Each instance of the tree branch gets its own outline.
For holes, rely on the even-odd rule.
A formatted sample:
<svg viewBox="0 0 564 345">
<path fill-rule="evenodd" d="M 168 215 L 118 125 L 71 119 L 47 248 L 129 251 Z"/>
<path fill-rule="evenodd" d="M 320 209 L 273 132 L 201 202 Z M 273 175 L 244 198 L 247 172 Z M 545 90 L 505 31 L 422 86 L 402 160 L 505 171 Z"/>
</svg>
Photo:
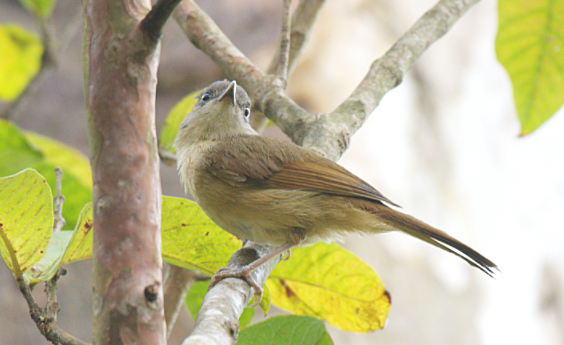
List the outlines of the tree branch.
<svg viewBox="0 0 564 345">
<path fill-rule="evenodd" d="M 150 44 L 154 44 L 158 43 L 159 39 L 161 38 L 164 26 L 178 4 L 182 0 L 158 0 L 158 2 L 154 5 L 150 11 L 140 23 L 141 29 L 146 34 L 150 41 Z"/>
<path fill-rule="evenodd" d="M 477 0 L 441 0 L 418 20 L 415 24 L 384 56 L 373 63 L 369 72 L 353 93 L 331 114 L 311 114 L 301 108 L 287 96 L 281 83 L 259 71 L 229 40 L 219 29 L 212 20 L 191 1 L 184 1 L 177 9 L 175 17 L 190 40 L 215 61 L 229 78 L 238 80 L 255 102 L 256 107 L 279 126 L 295 143 L 314 150 L 333 160 L 338 159 L 347 148 L 350 138 L 362 125 L 378 104 L 384 94 L 401 83 L 403 76 L 430 45 L 444 35 L 454 24 Z"/>
<path fill-rule="evenodd" d="M 290 15 L 291 5 L 292 0 L 283 0 L 283 7 L 282 24 L 280 42 L 278 50 L 278 62 L 275 69 L 274 74 L 278 76 L 287 84 L 288 70 L 289 58 L 290 42 L 290 35 L 291 19 Z"/>
<path fill-rule="evenodd" d="M 297 62 L 310 35 L 317 18 L 320 10 L 325 1 L 326 0 L 311 0 L 307 1 L 300 1 L 292 17 L 290 39 L 290 47 L 288 59 L 288 65 L 287 69 L 288 77 L 292 73 Z M 280 45 L 277 51 L 274 55 L 272 60 L 268 68 L 268 74 L 273 74 L 277 69 L 280 62 Z"/>
<path fill-rule="evenodd" d="M 63 209 L 63 204 L 66 198 L 61 194 L 62 176 L 63 173 L 60 167 L 55 167 L 56 189 L 56 195 L 54 199 L 54 217 L 53 232 L 61 231 L 62 227 L 66 224 L 66 222 L 62 215 Z"/>
<path fill-rule="evenodd" d="M 317 122 L 307 129 L 307 134 L 304 138 L 303 145 L 318 151 L 324 150 L 327 156 L 336 160 L 345 150 L 351 137 L 363 124 L 387 92 L 399 85 L 407 72 L 430 45 L 447 33 L 461 16 L 479 0 L 441 0 L 421 17 L 392 47 L 385 55 L 373 62 L 368 73 L 360 84 L 342 104 L 330 114 L 320 117 Z"/>
<path fill-rule="evenodd" d="M 182 345 L 221 345 L 232 344 L 236 342 L 239 329 L 239 318 L 241 314 L 253 295 L 252 288 L 244 280 L 235 278 L 228 278 L 220 281 L 206 294 L 191 335 L 185 339 Z M 230 258 L 228 267 L 241 267 L 251 262 L 273 250 L 271 246 L 248 242 Z M 260 286 L 264 285 L 270 273 L 280 260 L 276 259 L 270 261 L 256 269 L 253 273 L 255 280 Z"/>
<path fill-rule="evenodd" d="M 57 272 L 52 279 L 45 283 L 45 290 L 47 297 L 47 303 L 44 309 L 37 304 L 32 295 L 29 285 L 23 281 L 23 278 L 17 283 L 28 305 L 30 311 L 30 315 L 41 333 L 46 339 L 54 344 L 69 345 L 87 345 L 88 343 L 76 338 L 59 328 L 57 324 L 57 314 L 60 309 L 58 304 L 56 295 L 57 291 L 57 282 L 60 276 L 60 272 Z"/>
<path fill-rule="evenodd" d="M 157 345 L 166 343 L 166 329 L 163 310 L 161 236 L 161 186 L 155 124 L 155 106 L 157 75 L 160 55 L 159 44 L 147 40 L 147 33 L 141 29 L 140 22 L 151 4 L 149 0 L 84 0 L 84 45 L 85 97 L 87 102 L 88 134 L 93 183 L 93 244 L 92 248 L 93 268 L 93 343 L 98 344 L 146 344 Z M 159 24 L 162 20 L 162 10 L 155 9 L 154 18 Z M 172 3 L 164 0 L 158 7 Z M 160 26 L 145 23 L 152 28 Z"/>
</svg>

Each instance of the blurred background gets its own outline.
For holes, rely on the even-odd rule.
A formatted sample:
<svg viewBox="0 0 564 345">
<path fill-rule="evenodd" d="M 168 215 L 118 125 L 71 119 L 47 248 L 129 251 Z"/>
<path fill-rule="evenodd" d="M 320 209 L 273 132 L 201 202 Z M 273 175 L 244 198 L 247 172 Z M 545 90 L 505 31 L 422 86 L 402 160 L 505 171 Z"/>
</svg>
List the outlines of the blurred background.
<svg viewBox="0 0 564 345">
<path fill-rule="evenodd" d="M 502 271 L 493 280 L 456 257 L 400 233 L 366 237 L 349 236 L 342 245 L 370 264 L 378 273 L 392 296 L 392 307 L 385 329 L 368 334 L 347 333 L 327 326 L 335 344 L 564 344 L 564 239 L 562 221 L 564 210 L 564 114 L 557 114 L 532 135 L 520 138 L 509 78 L 495 57 L 494 44 L 497 22 L 496 1 L 483 1 L 472 8 L 443 39 L 434 44 L 406 75 L 402 84 L 387 94 L 362 129 L 354 137 L 340 163 L 371 184 L 411 214 L 453 235 L 494 261 Z M 329 0 L 322 10 L 306 50 L 290 80 L 287 92 L 301 105 L 311 112 L 330 112 L 349 95 L 364 76 L 373 60 L 381 56 L 434 2 L 429 0 Z M 59 0 L 54 11 L 55 27 L 60 31 L 77 22 L 76 32 L 67 49 L 62 52 L 58 69 L 46 76 L 37 95 L 23 106 L 15 121 L 19 127 L 50 136 L 88 154 L 83 86 L 80 1 Z M 241 50 L 261 68 L 266 69 L 278 41 L 281 1 L 241 0 L 203 0 L 198 2 Z M 170 108 L 188 93 L 224 77 L 219 69 L 187 40 L 174 21 L 168 22 L 163 39 L 157 99 L 157 125 L 159 130 Z M 59 281 L 60 326 L 83 340 L 91 341 L 91 262 L 87 261 L 68 265 L 69 274 Z M 0 344 L 47 344 L 29 317 L 27 306 L 6 266 L 0 263 Z M 14 0 L 0 1 L 0 23 L 14 22 L 36 32 L 35 20 Z M 183 196 L 175 168 L 162 166 L 163 195 Z M 191 317 L 182 313 L 169 344 L 178 344 L 190 332 Z M 276 128 L 270 127 L 264 135 L 283 136 Z M 44 300 L 40 285 L 34 293 L 40 302 Z M 63 190 L 63 194 L 70 199 L 73 192 Z"/>
</svg>

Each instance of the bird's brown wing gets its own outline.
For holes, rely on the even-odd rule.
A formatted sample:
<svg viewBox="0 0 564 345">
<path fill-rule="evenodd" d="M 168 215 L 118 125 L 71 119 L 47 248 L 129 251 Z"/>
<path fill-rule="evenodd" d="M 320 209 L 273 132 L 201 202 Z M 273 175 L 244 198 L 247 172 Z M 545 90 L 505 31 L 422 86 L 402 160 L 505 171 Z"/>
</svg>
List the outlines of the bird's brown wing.
<svg viewBox="0 0 564 345">
<path fill-rule="evenodd" d="M 397 205 L 385 197 L 373 187 L 339 165 L 311 151 L 293 144 L 270 138 L 255 136 L 243 136 L 227 140 L 215 146 L 207 169 L 216 177 L 231 184 L 247 184 L 256 188 L 295 189 L 351 197 L 355 197 Z"/>
</svg>

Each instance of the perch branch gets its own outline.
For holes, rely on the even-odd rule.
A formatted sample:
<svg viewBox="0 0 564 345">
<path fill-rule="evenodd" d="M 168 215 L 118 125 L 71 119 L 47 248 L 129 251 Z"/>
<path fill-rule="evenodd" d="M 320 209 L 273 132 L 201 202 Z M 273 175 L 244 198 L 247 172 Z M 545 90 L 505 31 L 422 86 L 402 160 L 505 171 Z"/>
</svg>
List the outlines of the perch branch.
<svg viewBox="0 0 564 345">
<path fill-rule="evenodd" d="M 253 293 L 252 288 L 243 279 L 227 278 L 219 282 L 206 294 L 191 334 L 181 345 L 194 345 L 198 344 L 217 345 L 234 344 L 239 330 L 239 317 L 252 297 Z M 263 256 L 272 250 L 272 247 L 251 242 L 247 242 L 242 249 L 236 252 L 230 260 L 228 267 L 240 267 L 253 261 L 259 256 Z M 253 272 L 255 281 L 261 286 L 265 283 L 270 273 L 279 261 L 277 258 L 266 263 Z"/>
</svg>

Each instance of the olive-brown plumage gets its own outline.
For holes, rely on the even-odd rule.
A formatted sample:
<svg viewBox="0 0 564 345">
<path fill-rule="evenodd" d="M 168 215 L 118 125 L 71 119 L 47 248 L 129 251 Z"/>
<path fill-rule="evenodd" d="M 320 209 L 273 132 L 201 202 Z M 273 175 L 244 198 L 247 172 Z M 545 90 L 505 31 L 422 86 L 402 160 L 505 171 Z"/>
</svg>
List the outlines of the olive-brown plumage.
<svg viewBox="0 0 564 345">
<path fill-rule="evenodd" d="M 243 272 L 222 271 L 219 278 L 243 275 L 254 286 L 256 294 L 261 292 L 248 273 L 273 256 L 301 243 L 306 244 L 336 239 L 348 232 L 375 233 L 396 230 L 404 232 L 456 255 L 488 274 L 492 276 L 495 264 L 471 248 L 441 231 L 407 215 L 390 208 L 386 204 L 397 206 L 374 188 L 339 165 L 310 150 L 272 138 L 261 137 L 248 125 L 249 100 L 244 90 L 234 82 L 220 81 L 212 84 L 203 91 L 193 110 L 182 123 L 175 142 L 179 171 L 183 185 L 212 220 L 225 230 L 242 239 L 279 246 L 279 250 L 260 262 L 252 264 Z"/>
</svg>

